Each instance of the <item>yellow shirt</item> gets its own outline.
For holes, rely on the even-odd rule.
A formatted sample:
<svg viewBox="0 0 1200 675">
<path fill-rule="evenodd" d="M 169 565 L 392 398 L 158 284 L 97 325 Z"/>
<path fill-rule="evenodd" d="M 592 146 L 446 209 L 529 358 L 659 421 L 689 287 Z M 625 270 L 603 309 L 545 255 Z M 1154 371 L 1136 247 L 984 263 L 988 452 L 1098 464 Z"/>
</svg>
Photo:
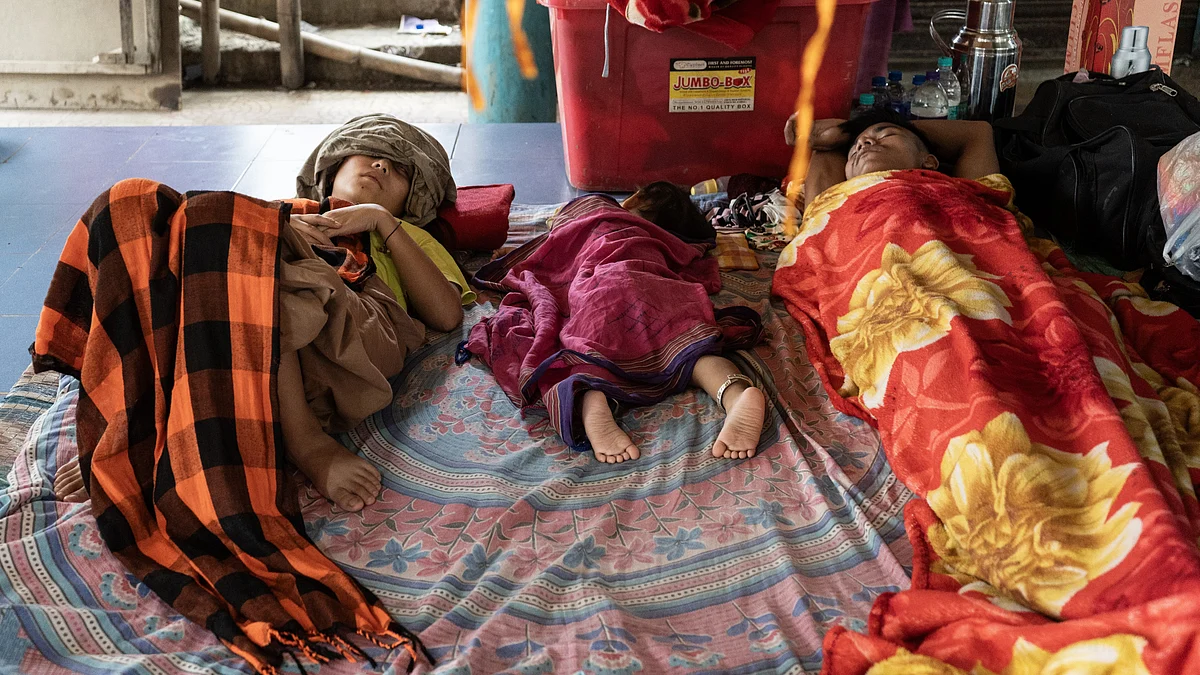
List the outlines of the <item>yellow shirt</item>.
<svg viewBox="0 0 1200 675">
<path fill-rule="evenodd" d="M 476 294 L 470 290 L 466 280 L 455 261 L 446 249 L 429 233 L 404 221 L 399 221 L 404 230 L 433 262 L 447 279 L 461 290 L 461 304 L 466 305 L 472 303 L 476 298 Z M 371 255 L 376 267 L 376 273 L 394 292 L 400 305 L 408 312 L 408 297 L 403 287 L 396 267 L 389 254 L 384 252 L 385 246 L 381 235 L 377 232 L 371 232 Z"/>
</svg>

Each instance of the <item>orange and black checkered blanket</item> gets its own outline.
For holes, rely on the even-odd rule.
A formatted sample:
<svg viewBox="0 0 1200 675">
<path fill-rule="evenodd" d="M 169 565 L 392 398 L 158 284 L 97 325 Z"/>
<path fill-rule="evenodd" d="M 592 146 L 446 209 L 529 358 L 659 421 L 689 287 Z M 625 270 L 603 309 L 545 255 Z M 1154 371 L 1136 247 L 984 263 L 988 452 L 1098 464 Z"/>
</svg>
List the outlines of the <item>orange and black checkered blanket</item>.
<svg viewBox="0 0 1200 675">
<path fill-rule="evenodd" d="M 286 477 L 278 405 L 280 232 L 293 205 L 260 201 L 228 192 L 179 193 L 158 183 L 139 179 L 120 182 L 99 197 L 71 232 L 49 290 L 33 345 L 35 368 L 73 374 L 82 381 L 77 426 L 80 463 L 101 535 L 122 564 L 180 613 L 211 631 L 262 674 L 275 675 L 286 655 L 319 663 L 340 657 L 371 659 L 355 641 L 358 635 L 382 649 L 407 648 L 410 670 L 421 643 L 387 614 L 375 597 L 324 556 L 305 535 L 294 484 Z"/>
</svg>

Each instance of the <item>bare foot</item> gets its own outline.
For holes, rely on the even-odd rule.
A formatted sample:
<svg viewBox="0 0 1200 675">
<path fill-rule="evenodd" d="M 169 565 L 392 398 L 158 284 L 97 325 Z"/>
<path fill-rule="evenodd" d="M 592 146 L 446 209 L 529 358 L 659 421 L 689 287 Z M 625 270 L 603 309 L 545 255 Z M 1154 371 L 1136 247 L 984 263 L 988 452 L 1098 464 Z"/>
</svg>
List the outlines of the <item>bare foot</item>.
<svg viewBox="0 0 1200 675">
<path fill-rule="evenodd" d="M 592 446 L 597 461 L 608 463 L 616 463 L 639 458 L 640 451 L 625 432 L 617 425 L 604 393 L 595 389 L 585 392 L 582 404 L 582 418 L 586 435 Z"/>
<path fill-rule="evenodd" d="M 725 397 L 728 403 L 726 419 L 712 450 L 713 457 L 733 459 L 744 459 L 754 456 L 761 434 L 766 412 L 766 400 L 762 391 L 755 387 L 744 388 L 740 393 L 731 391 Z"/>
<path fill-rule="evenodd" d="M 380 473 L 372 463 L 347 449 L 327 434 L 322 433 L 299 448 L 294 444 L 288 448 L 288 456 L 312 482 L 315 488 L 324 496 L 340 508 L 347 511 L 358 511 L 367 506 L 374 504 L 382 486 Z"/>
<path fill-rule="evenodd" d="M 85 502 L 89 497 L 85 490 L 78 459 L 75 457 L 59 468 L 56 474 L 54 484 L 54 491 L 59 500 L 66 502 Z"/>
</svg>

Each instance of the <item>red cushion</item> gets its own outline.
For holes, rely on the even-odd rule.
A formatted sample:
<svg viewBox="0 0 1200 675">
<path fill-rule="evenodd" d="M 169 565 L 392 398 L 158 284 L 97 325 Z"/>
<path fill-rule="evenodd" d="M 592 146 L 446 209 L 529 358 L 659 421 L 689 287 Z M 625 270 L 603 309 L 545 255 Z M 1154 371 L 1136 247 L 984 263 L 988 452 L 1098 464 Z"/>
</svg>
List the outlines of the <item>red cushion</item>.
<svg viewBox="0 0 1200 675">
<path fill-rule="evenodd" d="M 510 208 L 515 196 L 514 186 L 510 184 L 458 187 L 456 204 L 439 208 L 438 217 L 445 222 L 445 226 L 440 228 L 432 223 L 428 229 L 450 250 L 496 250 L 507 240 Z"/>
</svg>

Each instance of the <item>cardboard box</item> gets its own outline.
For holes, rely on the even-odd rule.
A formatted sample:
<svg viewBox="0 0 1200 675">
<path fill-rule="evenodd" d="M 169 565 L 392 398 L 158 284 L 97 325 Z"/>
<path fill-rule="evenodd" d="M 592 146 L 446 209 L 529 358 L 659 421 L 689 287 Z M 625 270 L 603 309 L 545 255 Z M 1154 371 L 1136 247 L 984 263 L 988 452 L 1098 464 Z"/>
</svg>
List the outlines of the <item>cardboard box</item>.
<svg viewBox="0 0 1200 675">
<path fill-rule="evenodd" d="M 1181 5 L 1181 0 L 1074 0 L 1073 4 L 1064 69 L 1065 73 L 1075 72 L 1082 68 L 1090 72 L 1109 73 L 1113 54 L 1118 47 L 1122 28 L 1132 25 L 1149 26 L 1148 44 L 1152 61 L 1166 73 L 1170 73 Z"/>
</svg>

